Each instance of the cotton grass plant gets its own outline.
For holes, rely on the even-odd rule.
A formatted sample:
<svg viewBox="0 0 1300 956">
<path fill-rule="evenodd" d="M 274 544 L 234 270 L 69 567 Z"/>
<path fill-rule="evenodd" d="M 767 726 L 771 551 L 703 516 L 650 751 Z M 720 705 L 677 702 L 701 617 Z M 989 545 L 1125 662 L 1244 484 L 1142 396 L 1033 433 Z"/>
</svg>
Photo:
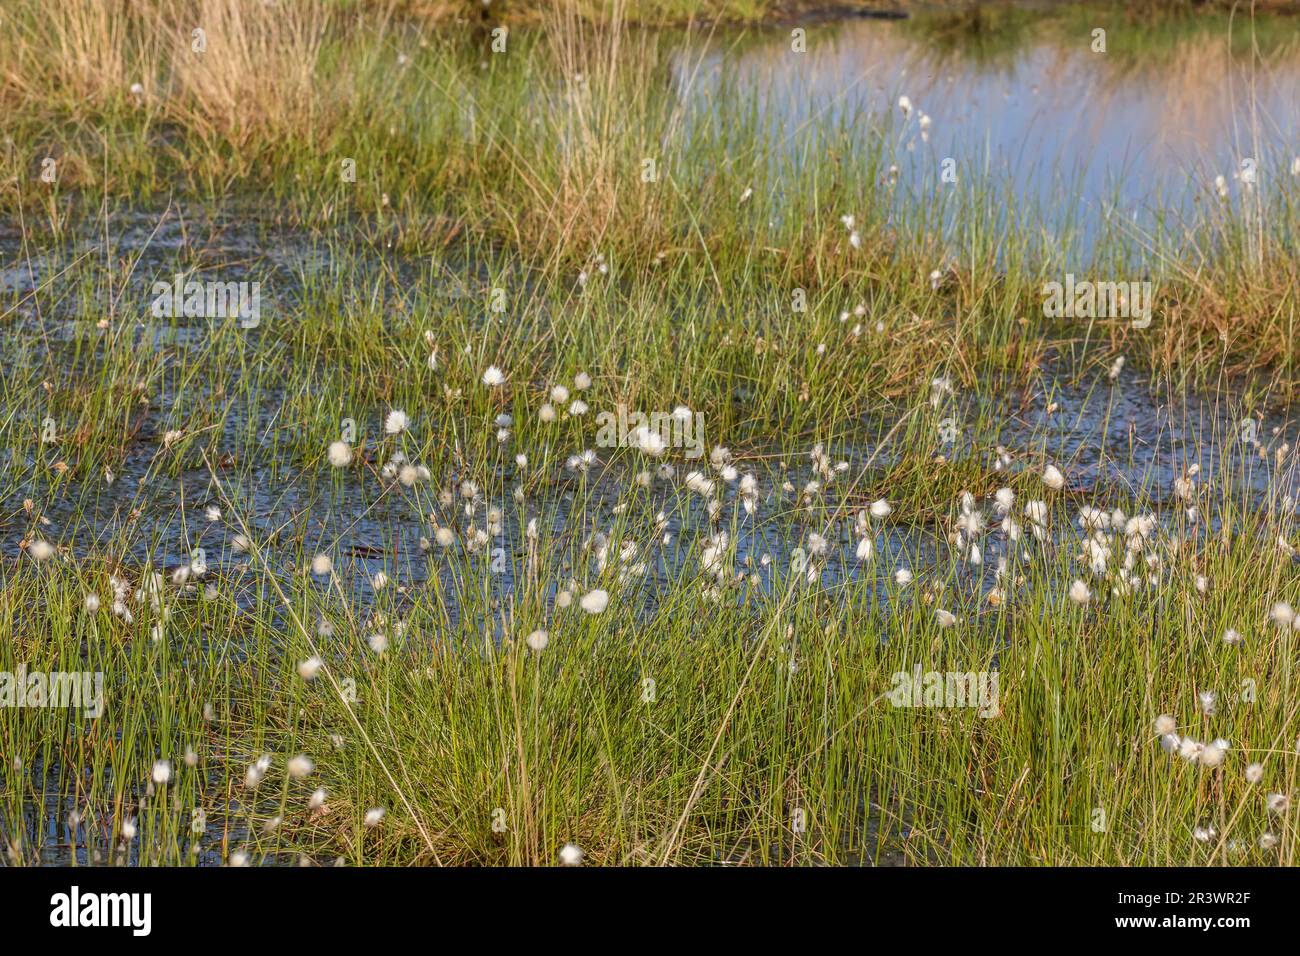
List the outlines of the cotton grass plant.
<svg viewBox="0 0 1300 956">
<path fill-rule="evenodd" d="M 275 10 L 236 0 L 190 8 L 19 5 L 4 36 L 2 103 L 18 118 L 0 203 L 20 226 L 0 312 L 8 326 L 0 388 L 5 587 L 0 590 L 0 669 L 103 673 L 107 708 L 97 719 L 64 708 L 0 707 L 0 833 L 12 863 L 615 864 L 1292 864 L 1298 725 L 1290 669 L 1297 592 L 1293 438 L 1261 417 L 1295 392 L 1289 363 L 1294 187 L 1280 175 L 1248 211 L 1230 195 L 1187 237 L 1116 235 L 1093 250 L 1102 263 L 1136 239 L 1164 270 L 1153 325 L 1043 320 L 1041 283 L 1062 266 L 996 180 L 930 206 L 917 199 L 938 184 L 890 181 L 899 137 L 917 135 L 923 103 L 887 120 L 848 113 L 793 133 L 767 125 L 765 92 L 719 84 L 705 108 L 679 95 L 706 49 L 628 30 L 623 14 L 595 25 L 568 6 L 546 14 L 544 34 L 511 31 L 507 58 L 416 21 L 312 2 Z M 261 325 L 151 314 L 150 283 L 174 276 L 260 276 L 268 295 Z M 618 407 L 704 416 L 702 456 L 640 433 L 628 447 L 600 447 L 597 416 Z M 998 674 L 997 709 L 893 704 L 897 676 L 918 673 Z M 190 57 L 189 14 L 203 15 L 210 51 L 238 47 L 237 76 Z M 51 185 L 30 176 L 31 157 L 57 139 L 64 173 Z M 356 183 L 339 178 L 341 159 L 357 159 Z"/>
</svg>

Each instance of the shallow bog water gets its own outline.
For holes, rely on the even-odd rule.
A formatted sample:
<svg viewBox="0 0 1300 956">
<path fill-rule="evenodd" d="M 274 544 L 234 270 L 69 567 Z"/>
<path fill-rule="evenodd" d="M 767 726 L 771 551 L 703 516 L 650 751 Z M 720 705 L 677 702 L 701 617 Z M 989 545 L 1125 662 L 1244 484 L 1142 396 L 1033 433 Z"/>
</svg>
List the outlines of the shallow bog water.
<svg viewBox="0 0 1300 956">
<path fill-rule="evenodd" d="M 988 466 L 995 443 L 1010 449 L 1012 474 L 1048 459 L 1066 467 L 1074 491 L 1110 508 L 1135 499 L 1178 512 L 1173 482 L 1194 464 L 1210 482 L 1226 467 L 1243 494 L 1258 503 L 1300 495 L 1293 464 L 1275 460 L 1270 451 L 1300 441 L 1287 409 L 1249 417 L 1230 389 L 1210 398 L 1189 393 L 1126 365 L 1111 379 L 1102 368 L 1079 374 L 1052 365 L 1028 387 L 953 394 L 927 413 L 950 422 L 955 436 L 928 449 L 952 459 L 975 457 Z M 303 473 L 290 459 L 291 449 L 247 444 L 249 435 L 269 434 L 287 396 L 272 384 L 255 401 L 233 400 L 222 426 L 243 465 L 220 478 L 255 532 L 289 526 L 304 535 L 303 552 L 326 551 L 356 562 L 349 580 L 363 603 L 373 598 L 368 579 L 380 569 L 418 586 L 442 564 L 419 546 L 433 532 L 427 518 L 433 509 L 453 528 L 468 523 L 458 508 L 434 508 L 437 492 L 455 485 L 455 474 L 432 474 L 432 483 L 409 490 L 367 474 L 338 484 L 315 472 Z M 62 486 L 55 495 L 35 486 L 22 461 L 10 461 L 0 491 L 0 548 L 14 555 L 28 529 L 22 502 L 34 496 L 51 523 L 45 534 L 83 554 L 113 542 L 138 566 L 171 567 L 202 546 L 213 569 L 226 572 L 248 561 L 229 549 L 230 528 L 202 521 L 203 508 L 218 498 L 213 475 L 195 463 L 173 476 L 159 473 L 156 457 L 172 395 L 150 417 L 108 483 L 98 475 Z M 247 218 L 198 229 L 209 270 L 232 262 L 265 280 L 272 308 L 292 309 L 305 282 L 340 257 L 358 265 L 357 276 L 388 273 L 397 286 L 426 279 L 415 263 L 383 260 L 364 245 L 323 247 L 306 235 L 277 232 Z M 524 551 L 523 527 L 531 517 L 540 517 L 559 540 L 580 541 L 611 526 L 639 462 L 600 448 L 596 465 L 582 481 L 556 464 L 539 501 L 520 508 L 511 496 L 513 447 L 505 447 L 496 490 L 478 497 L 473 521 L 481 525 L 488 506 L 503 511 L 500 546 L 514 556 Z M 753 471 L 761 489 L 757 517 L 741 520 L 730 533 L 740 567 L 755 566 L 764 555 L 781 565 L 813 525 L 782 526 L 771 517 L 789 515 L 812 472 L 806 448 L 775 456 L 769 446 L 778 436 L 708 435 L 706 444 L 736 446 L 738 472 Z M 28 302 L 15 308 L 0 368 L 12 362 L 24 342 L 62 347 L 88 332 L 98 311 L 75 296 L 61 299 L 53 285 L 71 260 L 104 255 L 102 233 L 88 225 L 84 238 L 65 252 L 0 263 L 7 293 L 22 298 L 35 283 L 49 283 L 57 307 L 35 310 Z M 672 479 L 656 478 L 647 491 L 655 509 L 663 507 L 672 541 L 648 567 L 647 607 L 653 611 L 655 590 L 675 579 L 710 529 L 701 497 L 685 493 L 683 478 L 694 467 L 718 479 L 705 460 L 678 462 Z M 132 211 L 112 217 L 108 230 L 116 256 L 138 256 L 136 284 L 142 294 L 157 277 L 169 279 L 188 246 L 174 215 Z M 898 437 L 886 441 L 898 409 L 864 409 L 854 443 L 827 448 L 853 481 L 838 481 L 834 493 L 855 481 L 869 488 L 898 458 L 917 452 Z M 920 569 L 943 556 L 942 534 L 903 519 L 880 539 L 881 559 L 871 570 L 885 580 L 900 563 Z M 154 319 L 146 312 L 127 324 L 136 348 L 200 353 L 212 324 L 205 318 Z M 847 526 L 825 567 L 827 583 L 862 575 Z M 739 503 L 735 478 L 717 482 L 729 516 Z M 503 596 L 512 589 L 512 566 L 492 577 Z M 16 411 L 34 432 L 40 429 L 39 415 L 31 408 Z M 476 283 L 473 267 L 467 266 L 447 284 Z M 384 408 L 360 410 L 369 419 L 382 418 Z M 562 448 L 559 460 L 583 447 Z M 248 332 L 253 343 L 265 329 Z"/>
<path fill-rule="evenodd" d="M 1006 208 L 1050 236 L 1069 266 L 1084 268 L 1102 236 L 1127 245 L 1130 258 L 1150 266 L 1156 261 L 1141 254 L 1156 227 L 1156 208 L 1172 214 L 1172 229 L 1220 203 L 1214 177 L 1222 175 L 1232 204 L 1252 201 L 1250 176 L 1261 193 L 1281 184 L 1300 189 L 1300 89 L 1300 17 L 1264 15 L 1254 20 L 1201 13 L 1143 19 L 1114 6 L 1073 4 L 980 5 L 978 13 L 920 9 L 902 17 L 869 17 L 802 24 L 806 52 L 796 53 L 790 26 L 743 34 L 719 33 L 680 56 L 676 76 L 685 96 L 703 99 L 720 82 L 766 91 L 764 122 L 781 135 L 817 126 L 888 121 L 884 163 L 897 165 L 898 208 L 951 201 L 964 190 L 983 187 L 1005 197 Z M 943 181 L 944 162 L 950 161 L 955 182 Z M 906 114 L 898 107 L 901 96 L 911 104 Z"/>
</svg>

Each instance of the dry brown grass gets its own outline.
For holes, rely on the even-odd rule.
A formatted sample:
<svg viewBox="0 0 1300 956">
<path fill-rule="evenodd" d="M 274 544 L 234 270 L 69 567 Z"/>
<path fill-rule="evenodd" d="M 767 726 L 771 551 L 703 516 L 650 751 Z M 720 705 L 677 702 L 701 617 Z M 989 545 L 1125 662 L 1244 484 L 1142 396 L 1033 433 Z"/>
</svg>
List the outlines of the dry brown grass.
<svg viewBox="0 0 1300 956">
<path fill-rule="evenodd" d="M 159 32 L 146 27 L 158 15 L 152 3 L 134 0 L 54 0 L 42 5 L 39 16 L 20 16 L 16 9 L 9 12 L 0 31 L 0 93 L 10 103 L 55 97 L 63 104 L 89 103 L 97 106 L 125 100 L 132 84 L 144 79 L 137 65 L 156 61 L 161 48 Z"/>
<path fill-rule="evenodd" d="M 263 0 L 206 0 L 176 4 L 145 0 L 46 0 L 37 8 L 8 16 L 9 30 L 0 31 L 0 102 L 11 108 L 44 109 L 80 114 L 88 105 L 96 110 L 145 107 L 158 111 L 208 142 L 222 138 L 237 148 L 290 133 L 313 136 L 343 111 L 335 106 L 348 96 L 347 80 L 322 69 L 321 54 L 336 15 L 334 6 L 321 0 L 268 3 Z M 199 51 L 195 31 L 202 30 L 203 49 Z"/>
<path fill-rule="evenodd" d="M 544 27 L 550 57 L 560 78 L 555 87 L 539 92 L 546 106 L 537 113 L 549 127 L 545 138 L 560 145 L 552 155 L 541 155 L 513 144 L 503 144 L 504 158 L 533 202 L 512 211 L 521 234 L 537 238 L 557 256 L 573 253 L 591 255 L 610 233 L 627 234 L 626 224 L 637 223 L 636 231 L 646 238 L 662 234 L 666 202 L 673 187 L 668 158 L 681 131 L 675 115 L 648 115 L 655 107 L 655 98 L 634 93 L 663 80 L 661 52 L 654 34 L 630 35 L 624 15 L 626 3 L 615 0 L 607 24 L 596 26 L 583 19 L 572 5 L 559 4 L 546 13 Z M 653 163 L 653 181 L 646 181 L 647 162 Z"/>
<path fill-rule="evenodd" d="M 173 93 L 170 106 L 178 119 L 203 138 L 222 138 L 237 147 L 245 147 L 258 137 L 274 137 L 287 132 L 316 133 L 331 114 L 338 90 L 337 81 L 320 70 L 322 49 L 332 16 L 328 5 L 318 2 L 299 2 L 270 5 L 259 0 L 201 0 L 195 13 L 175 15 L 170 32 L 182 40 L 171 50 Z M 199 24 L 205 35 L 206 52 L 195 52 L 188 24 Z"/>
</svg>

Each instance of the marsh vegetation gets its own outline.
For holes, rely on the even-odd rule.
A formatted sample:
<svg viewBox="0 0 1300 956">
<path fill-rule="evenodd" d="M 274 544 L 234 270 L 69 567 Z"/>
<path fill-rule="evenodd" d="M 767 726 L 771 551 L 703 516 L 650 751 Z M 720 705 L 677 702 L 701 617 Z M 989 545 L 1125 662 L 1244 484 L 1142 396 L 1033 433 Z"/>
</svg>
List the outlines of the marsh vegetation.
<svg viewBox="0 0 1300 956">
<path fill-rule="evenodd" d="M 690 27 L 669 7 L 554 5 L 500 23 L 400 4 L 16 0 L 0 28 L 0 368 L 0 673 L 99 675 L 98 712 L 14 684 L 0 714 L 0 831 L 8 862 L 463 864 L 1291 864 L 1296 849 L 1298 528 L 1294 422 L 1300 194 L 1300 46 L 1286 10 L 1246 16 L 1182 5 L 924 10 L 902 19 L 773 18 L 764 4 Z M 1150 283 L 1138 315 L 1106 308 L 1046 314 L 1046 285 Z M 1068 101 L 1085 82 L 1091 111 Z"/>
</svg>

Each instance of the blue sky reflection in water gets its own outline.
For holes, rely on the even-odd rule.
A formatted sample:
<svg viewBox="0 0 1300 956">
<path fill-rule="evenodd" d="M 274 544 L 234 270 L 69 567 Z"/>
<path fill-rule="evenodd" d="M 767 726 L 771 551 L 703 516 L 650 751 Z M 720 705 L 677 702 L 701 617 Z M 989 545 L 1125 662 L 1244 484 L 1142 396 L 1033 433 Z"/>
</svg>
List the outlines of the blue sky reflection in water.
<svg viewBox="0 0 1300 956">
<path fill-rule="evenodd" d="M 720 81 L 759 92 L 763 120 L 777 130 L 844 127 L 869 138 L 883 116 L 891 119 L 882 144 L 882 181 L 894 164 L 901 208 L 927 207 L 944 222 L 965 185 L 1007 191 L 1005 206 L 1041 232 L 1047 248 L 1062 249 L 1066 266 L 1084 269 L 1099 238 L 1125 239 L 1132 261 L 1158 266 L 1141 248 L 1151 243 L 1157 207 L 1176 217 L 1168 223 L 1174 236 L 1208 204 L 1221 202 L 1214 179 L 1223 175 L 1230 203 L 1242 202 L 1241 161 L 1253 158 L 1261 192 L 1268 195 L 1271 177 L 1291 177 L 1300 148 L 1300 32 L 1289 18 L 1262 21 L 1258 57 L 1248 56 L 1251 24 L 1240 18 L 1230 28 L 1226 17 L 1191 18 L 1171 36 L 1110 17 L 1091 18 L 1108 24 L 1106 53 L 1095 53 L 1088 15 L 1075 8 L 1072 19 L 1021 11 L 1004 25 L 995 20 L 982 40 L 957 35 L 934 13 L 899 19 L 869 18 L 805 25 L 807 53 L 793 53 L 790 27 L 737 36 L 720 32 L 685 46 L 678 60 L 678 86 L 703 100 Z M 958 189 L 941 180 L 943 161 L 954 159 Z M 909 116 L 898 108 L 900 96 L 911 102 Z"/>
</svg>

